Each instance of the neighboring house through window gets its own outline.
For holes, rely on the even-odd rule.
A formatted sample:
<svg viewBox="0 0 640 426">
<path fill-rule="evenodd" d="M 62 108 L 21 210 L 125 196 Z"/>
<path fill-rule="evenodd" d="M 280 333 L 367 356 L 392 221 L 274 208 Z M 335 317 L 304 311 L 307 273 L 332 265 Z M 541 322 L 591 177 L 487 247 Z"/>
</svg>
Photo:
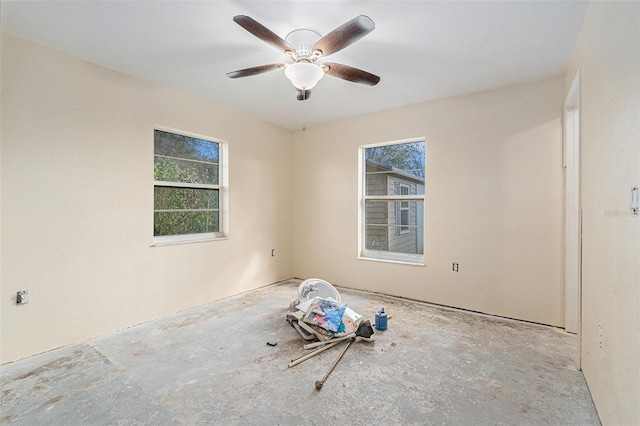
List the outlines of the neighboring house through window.
<svg viewBox="0 0 640 426">
<path fill-rule="evenodd" d="M 223 159 L 224 143 L 207 138 L 154 129 L 154 235 L 155 243 L 171 243 L 215 239 L 226 236 L 226 220 L 224 216 L 226 205 L 225 177 Z"/>
<path fill-rule="evenodd" d="M 424 264 L 424 205 L 425 183 L 425 139 L 412 140 L 362 146 L 360 150 L 360 171 L 361 175 L 359 229 L 359 258 L 418 264 Z"/>
</svg>

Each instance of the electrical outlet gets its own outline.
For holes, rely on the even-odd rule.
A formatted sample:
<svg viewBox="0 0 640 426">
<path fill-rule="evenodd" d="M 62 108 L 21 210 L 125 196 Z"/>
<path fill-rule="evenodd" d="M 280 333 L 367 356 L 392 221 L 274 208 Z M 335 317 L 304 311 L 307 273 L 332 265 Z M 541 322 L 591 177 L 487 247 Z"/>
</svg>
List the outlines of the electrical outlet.
<svg viewBox="0 0 640 426">
<path fill-rule="evenodd" d="M 24 305 L 29 303 L 29 295 L 28 290 L 24 290 L 22 291 L 18 291 L 16 297 L 16 304 L 19 305 Z"/>
<path fill-rule="evenodd" d="M 458 272 L 459 270 L 459 266 L 457 262 L 454 262 L 452 265 L 452 269 L 454 272 Z"/>
<path fill-rule="evenodd" d="M 272 249 L 271 252 L 271 256 L 274 257 L 275 257 L 275 249 Z"/>
</svg>

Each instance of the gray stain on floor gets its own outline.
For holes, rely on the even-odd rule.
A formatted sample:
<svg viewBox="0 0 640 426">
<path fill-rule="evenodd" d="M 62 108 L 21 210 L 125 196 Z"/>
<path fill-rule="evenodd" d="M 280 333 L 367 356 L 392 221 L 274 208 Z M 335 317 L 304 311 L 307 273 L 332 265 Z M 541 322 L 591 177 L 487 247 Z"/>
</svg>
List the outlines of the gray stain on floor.
<svg viewBox="0 0 640 426">
<path fill-rule="evenodd" d="M 372 320 L 375 312 L 383 305 L 391 316 L 388 330 L 377 333 L 371 341 L 358 340 L 349 349 L 319 392 L 314 385 L 325 373 L 343 347 L 343 343 L 291 369 L 286 364 L 304 353 L 304 342 L 285 320 L 286 311 L 299 282 L 292 280 L 172 315 L 95 339 L 89 344 L 73 345 L 0 367 L 2 424 L 59 425 L 199 425 L 217 424 L 292 425 L 436 424 L 471 425 L 600 425 L 582 373 L 575 368 L 576 337 L 550 328 L 454 311 L 370 293 L 339 289 L 344 303 Z M 266 342 L 278 342 L 274 348 Z"/>
</svg>

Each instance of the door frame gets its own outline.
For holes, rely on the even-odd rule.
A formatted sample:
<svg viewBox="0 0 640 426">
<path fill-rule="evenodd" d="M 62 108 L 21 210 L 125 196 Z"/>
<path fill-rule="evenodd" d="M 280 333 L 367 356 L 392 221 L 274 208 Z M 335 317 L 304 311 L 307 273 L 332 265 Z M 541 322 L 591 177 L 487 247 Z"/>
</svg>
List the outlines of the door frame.
<svg viewBox="0 0 640 426">
<path fill-rule="evenodd" d="M 567 332 L 576 333 L 578 342 L 576 364 L 577 368 L 581 369 L 581 333 L 582 281 L 581 224 L 581 175 L 580 171 L 581 123 L 581 70 L 578 69 L 565 100 L 563 121 L 564 135 L 563 163 L 565 188 L 564 197 L 565 212 L 564 217 L 565 232 L 564 237 L 564 261 L 565 311 L 565 328 Z"/>
</svg>

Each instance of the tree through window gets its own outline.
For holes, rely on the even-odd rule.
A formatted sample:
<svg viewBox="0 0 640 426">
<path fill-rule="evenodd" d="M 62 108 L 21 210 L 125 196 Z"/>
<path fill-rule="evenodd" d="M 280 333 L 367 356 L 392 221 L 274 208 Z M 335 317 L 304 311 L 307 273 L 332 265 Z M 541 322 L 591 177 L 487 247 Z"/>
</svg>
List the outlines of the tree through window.
<svg viewBox="0 0 640 426">
<path fill-rule="evenodd" d="M 154 236 L 164 236 L 194 234 L 220 233 L 220 143 L 208 140 L 168 132 L 155 129 L 154 136 Z"/>
</svg>

